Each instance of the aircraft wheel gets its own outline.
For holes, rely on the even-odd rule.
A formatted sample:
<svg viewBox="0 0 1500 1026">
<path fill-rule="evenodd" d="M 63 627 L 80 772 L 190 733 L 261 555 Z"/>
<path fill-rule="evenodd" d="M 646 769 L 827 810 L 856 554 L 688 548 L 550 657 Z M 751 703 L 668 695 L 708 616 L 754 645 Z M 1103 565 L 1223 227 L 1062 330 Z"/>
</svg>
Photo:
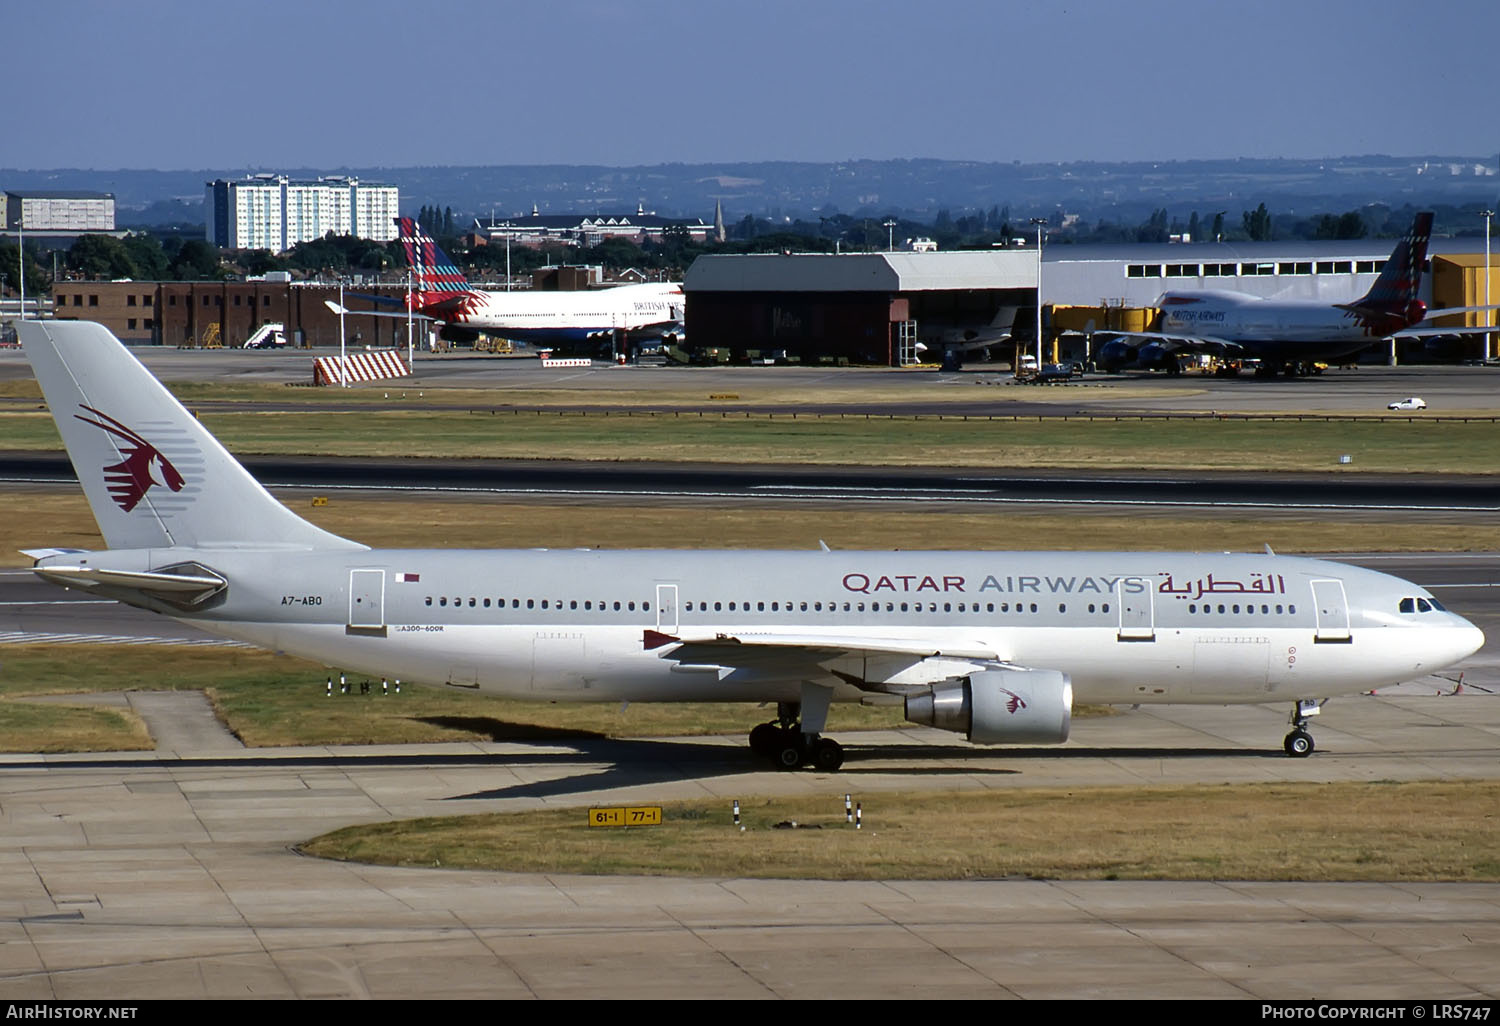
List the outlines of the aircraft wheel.
<svg viewBox="0 0 1500 1026">
<path fill-rule="evenodd" d="M 773 760 L 779 769 L 794 770 L 802 766 L 807 754 L 804 749 L 800 737 L 788 731 L 785 738 L 779 742 L 773 752 Z"/>
<path fill-rule="evenodd" d="M 753 752 L 769 757 L 774 753 L 776 745 L 781 737 L 782 731 L 775 723 L 762 723 L 753 728 L 749 734 L 749 745 Z"/>
<path fill-rule="evenodd" d="M 835 772 L 841 767 L 844 757 L 842 746 L 837 742 L 828 738 L 820 738 L 815 744 L 812 752 L 814 768 L 826 772 Z"/>
<path fill-rule="evenodd" d="M 1306 731 L 1300 729 L 1289 732 L 1284 741 L 1284 749 L 1289 756 L 1300 758 L 1309 756 L 1314 751 L 1315 745 L 1312 735 Z"/>
</svg>

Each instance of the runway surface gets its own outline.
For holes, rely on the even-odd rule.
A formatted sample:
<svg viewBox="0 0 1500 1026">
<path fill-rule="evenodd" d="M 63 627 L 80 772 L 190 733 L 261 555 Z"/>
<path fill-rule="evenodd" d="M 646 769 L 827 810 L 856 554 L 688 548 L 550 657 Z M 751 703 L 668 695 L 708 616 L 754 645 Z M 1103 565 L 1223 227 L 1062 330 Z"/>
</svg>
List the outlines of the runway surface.
<svg viewBox="0 0 1500 1026">
<path fill-rule="evenodd" d="M 1500 483 L 1483 476 L 1292 474 L 1007 471 L 982 469 L 818 467 L 737 464 L 597 463 L 546 461 L 327 459 L 316 457 L 249 458 L 242 462 L 266 487 L 401 493 L 423 492 L 505 496 L 640 500 L 704 500 L 974 506 L 1058 505 L 1088 507 L 1129 506 L 1184 510 L 1228 507 L 1281 513 L 1317 511 L 1444 513 L 1491 516 L 1500 512 Z M 75 483 L 72 467 L 62 454 L 0 452 L 0 485 Z"/>
</svg>

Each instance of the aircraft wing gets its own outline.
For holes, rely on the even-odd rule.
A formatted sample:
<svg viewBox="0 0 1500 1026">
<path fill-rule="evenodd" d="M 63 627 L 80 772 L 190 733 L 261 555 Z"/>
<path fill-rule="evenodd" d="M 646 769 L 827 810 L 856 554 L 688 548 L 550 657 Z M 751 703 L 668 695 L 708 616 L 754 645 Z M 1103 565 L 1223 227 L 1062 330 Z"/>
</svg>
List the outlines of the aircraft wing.
<svg viewBox="0 0 1500 1026">
<path fill-rule="evenodd" d="M 708 637 L 681 637 L 647 629 L 643 636 L 643 647 L 681 666 L 699 668 L 713 667 L 750 672 L 762 677 L 791 680 L 805 680 L 833 676 L 868 690 L 889 690 L 883 686 L 865 682 L 865 668 L 877 660 L 888 669 L 901 665 L 913 665 L 929 659 L 995 665 L 1004 663 L 1003 656 L 991 646 L 975 643 L 936 644 L 930 639 L 877 638 L 836 634 L 760 633 L 719 634 Z M 934 677 L 951 677 L 951 670 L 943 670 Z"/>
<path fill-rule="evenodd" d="M 325 306 L 336 315 L 377 317 L 416 321 L 431 321 L 435 318 L 414 311 L 409 314 L 404 311 L 398 313 L 394 312 L 354 310 L 341 306 L 334 300 L 325 300 Z"/>
<path fill-rule="evenodd" d="M 1241 343 L 1214 336 L 1181 334 L 1145 331 L 1141 332 L 1106 330 L 1096 332 L 1114 339 L 1135 339 L 1143 343 L 1150 342 L 1170 344 L 1173 349 L 1210 353 L 1218 356 L 1243 354 L 1245 348 Z"/>
<path fill-rule="evenodd" d="M 1404 338 L 1439 337 L 1446 336 L 1488 334 L 1500 333 L 1500 326 L 1457 326 L 1451 327 L 1410 328 L 1395 332 L 1389 337 Z"/>
</svg>

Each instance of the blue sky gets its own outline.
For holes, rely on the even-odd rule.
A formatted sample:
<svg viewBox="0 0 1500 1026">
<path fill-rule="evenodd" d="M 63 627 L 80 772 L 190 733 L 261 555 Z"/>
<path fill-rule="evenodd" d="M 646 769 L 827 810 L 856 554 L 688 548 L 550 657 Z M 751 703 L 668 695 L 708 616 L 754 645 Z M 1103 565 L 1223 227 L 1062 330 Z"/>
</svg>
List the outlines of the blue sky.
<svg viewBox="0 0 1500 1026">
<path fill-rule="evenodd" d="M 1499 88 L 1500 4 L 1497 0 L 1257 0 L 1232 4 L 1204 0 L 921 0 L 631 0 L 490 0 L 320 2 L 316 0 L 147 0 L 143 3 L 55 0 L 11 7 L 4 13 L 0 63 L 11 95 L 0 111 L 0 166 L 164 169 L 582 163 L 604 164 L 921 157 L 1011 161 L 1129 160 L 1387 154 L 1497 155 L 1500 133 L 1490 131 Z"/>
</svg>

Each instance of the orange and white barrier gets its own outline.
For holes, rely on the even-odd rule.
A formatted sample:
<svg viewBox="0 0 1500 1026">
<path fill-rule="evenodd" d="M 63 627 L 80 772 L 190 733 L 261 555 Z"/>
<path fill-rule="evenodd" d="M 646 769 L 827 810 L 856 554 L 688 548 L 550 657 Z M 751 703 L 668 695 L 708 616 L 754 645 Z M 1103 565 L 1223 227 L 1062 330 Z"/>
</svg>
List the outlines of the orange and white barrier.
<svg viewBox="0 0 1500 1026">
<path fill-rule="evenodd" d="M 592 366 L 593 361 L 588 358 L 559 358 L 543 357 L 540 364 L 545 368 L 586 368 Z"/>
<path fill-rule="evenodd" d="M 340 356 L 319 357 L 314 360 L 314 384 L 319 386 L 328 385 L 340 385 L 346 380 L 351 383 L 373 381 L 387 378 L 408 376 L 411 372 L 399 350 L 389 349 L 348 354 L 344 359 L 347 370 L 347 377 L 340 370 Z"/>
</svg>

